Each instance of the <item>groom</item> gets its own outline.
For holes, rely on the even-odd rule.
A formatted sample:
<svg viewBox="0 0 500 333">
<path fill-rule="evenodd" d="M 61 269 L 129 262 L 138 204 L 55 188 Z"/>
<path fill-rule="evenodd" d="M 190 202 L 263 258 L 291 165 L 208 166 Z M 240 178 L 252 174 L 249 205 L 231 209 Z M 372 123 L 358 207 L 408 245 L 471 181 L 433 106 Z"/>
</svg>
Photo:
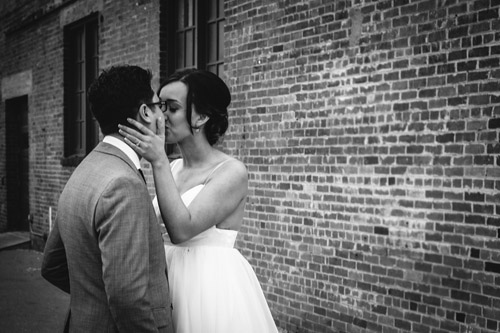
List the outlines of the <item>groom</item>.
<svg viewBox="0 0 500 333">
<path fill-rule="evenodd" d="M 64 291 L 70 293 L 70 310 L 66 323 L 65 332 L 172 332 L 171 309 L 166 271 L 166 264 L 161 232 L 144 178 L 140 169 L 140 158 L 124 141 L 118 133 L 118 124 L 128 124 L 127 117 L 133 118 L 154 131 L 157 119 L 163 116 L 158 97 L 151 88 L 151 72 L 136 66 L 117 66 L 103 72 L 89 89 L 88 98 L 94 115 L 105 137 L 101 143 L 79 164 L 68 181 L 60 197 L 55 224 L 46 244 L 42 266 L 42 276 L 47 280 Z"/>
</svg>

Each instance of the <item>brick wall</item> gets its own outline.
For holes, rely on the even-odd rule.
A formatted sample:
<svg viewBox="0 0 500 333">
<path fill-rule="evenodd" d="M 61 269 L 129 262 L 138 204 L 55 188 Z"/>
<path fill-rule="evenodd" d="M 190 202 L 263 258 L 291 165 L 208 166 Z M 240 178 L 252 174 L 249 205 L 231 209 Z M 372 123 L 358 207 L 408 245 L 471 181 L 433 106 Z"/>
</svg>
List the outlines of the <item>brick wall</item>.
<svg viewBox="0 0 500 333">
<path fill-rule="evenodd" d="M 65 26 L 96 12 L 100 12 L 100 54 L 99 65 L 101 69 L 117 64 L 128 63 L 150 68 L 155 75 L 154 84 L 158 85 L 159 59 L 159 16 L 158 5 L 153 1 L 144 0 L 126 3 L 99 0 L 79 1 L 68 0 L 62 1 L 45 1 L 45 4 L 34 4 L 30 1 L 3 1 L 0 7 L 0 25 L 2 32 L 0 39 L 0 73 L 3 78 L 25 71 L 31 70 L 33 87 L 29 97 L 30 155 L 30 210 L 33 217 L 33 232 L 41 238 L 49 232 L 49 209 L 53 208 L 53 218 L 61 190 L 72 172 L 73 167 L 62 167 L 61 162 L 63 151 L 63 30 Z M 6 182 L 1 182 L 0 187 L 0 230 L 5 231 L 7 227 Z M 0 107 L 0 151 L 5 157 L 5 102 Z M 0 163 L 0 177 L 6 177 L 7 172 L 4 158 Z"/>
<path fill-rule="evenodd" d="M 278 326 L 290 332 L 500 332 L 500 174 L 499 157 L 500 99 L 497 92 L 500 84 L 500 5 L 495 1 L 360 1 L 226 0 L 226 79 L 232 89 L 231 126 L 222 148 L 246 162 L 250 175 L 250 191 L 243 231 L 236 245 L 255 268 Z M 73 0 L 34 2 L 26 0 L 9 0 L 0 2 L 0 75 L 2 79 L 29 72 L 33 81 L 29 95 L 30 153 L 30 196 L 35 232 L 42 235 L 48 231 L 48 208 L 56 206 L 61 191 L 73 169 L 61 166 L 63 147 L 62 61 L 63 27 L 94 12 L 100 12 L 100 69 L 119 63 L 134 63 L 160 72 L 160 50 L 159 2 L 147 0 L 116 2 L 100 0 Z M 0 95 L 0 155 L 5 157 L 5 97 Z M 0 231 L 6 230 L 6 189 L 3 180 L 0 184 Z M 6 176 L 5 159 L 0 157 L 0 180 Z"/>
<path fill-rule="evenodd" d="M 233 92 L 230 133 L 225 140 L 225 147 L 249 166 L 251 187 L 244 232 L 237 245 L 255 267 L 278 324 L 291 332 L 500 332 L 500 148 L 499 139 L 500 117 L 500 26 L 498 1 L 251 1 L 226 0 L 226 73 Z"/>
</svg>

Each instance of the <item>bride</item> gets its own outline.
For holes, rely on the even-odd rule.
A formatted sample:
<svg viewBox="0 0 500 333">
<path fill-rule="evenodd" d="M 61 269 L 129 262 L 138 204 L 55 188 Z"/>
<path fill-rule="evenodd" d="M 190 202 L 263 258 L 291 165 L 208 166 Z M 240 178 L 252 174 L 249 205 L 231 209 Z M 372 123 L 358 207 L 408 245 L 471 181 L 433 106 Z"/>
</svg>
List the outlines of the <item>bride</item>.
<svg viewBox="0 0 500 333">
<path fill-rule="evenodd" d="M 131 147 L 151 163 L 157 196 L 154 201 L 158 213 L 164 222 L 168 235 L 164 236 L 168 275 L 173 308 L 174 329 L 179 333 L 212 332 L 216 333 L 251 332 L 278 332 L 259 282 L 251 266 L 234 246 L 237 235 L 242 223 L 248 187 L 248 176 L 245 164 L 213 147 L 228 128 L 228 117 L 227 108 L 231 99 L 229 89 L 219 77 L 208 71 L 191 69 L 174 73 L 160 87 L 158 104 L 166 116 L 158 121 L 156 134 L 130 118 L 131 128 L 120 125 L 120 132 Z M 177 143 L 182 157 L 170 164 L 164 149 L 165 140 L 169 143 Z"/>
</svg>

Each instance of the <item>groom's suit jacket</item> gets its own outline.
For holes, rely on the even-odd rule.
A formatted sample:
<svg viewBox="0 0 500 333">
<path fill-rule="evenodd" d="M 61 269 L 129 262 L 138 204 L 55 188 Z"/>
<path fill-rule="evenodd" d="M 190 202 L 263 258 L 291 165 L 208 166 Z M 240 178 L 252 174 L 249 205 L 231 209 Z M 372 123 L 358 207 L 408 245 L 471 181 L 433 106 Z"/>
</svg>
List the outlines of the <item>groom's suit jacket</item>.
<svg viewBox="0 0 500 333">
<path fill-rule="evenodd" d="M 45 279 L 70 294 L 70 314 L 67 319 L 66 330 L 73 332 L 173 332 L 171 317 L 171 304 L 169 296 L 164 248 L 160 229 L 145 182 L 132 162 L 121 150 L 110 144 L 101 142 L 80 164 L 73 172 L 60 197 L 55 224 L 46 244 L 42 266 L 42 274 Z"/>
</svg>

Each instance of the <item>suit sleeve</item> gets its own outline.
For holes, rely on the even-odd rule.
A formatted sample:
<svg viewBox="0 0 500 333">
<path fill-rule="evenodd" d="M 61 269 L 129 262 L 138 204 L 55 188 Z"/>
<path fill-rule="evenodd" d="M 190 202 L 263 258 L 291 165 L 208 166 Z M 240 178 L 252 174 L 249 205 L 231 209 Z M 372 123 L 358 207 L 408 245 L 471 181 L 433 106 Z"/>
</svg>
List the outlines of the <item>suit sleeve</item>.
<svg viewBox="0 0 500 333">
<path fill-rule="evenodd" d="M 70 284 L 66 252 L 60 235 L 57 220 L 48 238 L 45 247 L 41 270 L 41 275 L 49 282 L 65 292 L 70 294 Z"/>
<path fill-rule="evenodd" d="M 95 227 L 98 234 L 98 241 L 101 254 L 103 278 L 111 313 L 120 332 L 156 332 L 157 330 L 152 311 L 150 297 L 148 293 L 149 275 L 149 218 L 151 202 L 147 189 L 139 178 L 135 179 L 125 179 L 121 178 L 110 184 L 103 194 L 98 203 L 96 209 Z"/>
</svg>

